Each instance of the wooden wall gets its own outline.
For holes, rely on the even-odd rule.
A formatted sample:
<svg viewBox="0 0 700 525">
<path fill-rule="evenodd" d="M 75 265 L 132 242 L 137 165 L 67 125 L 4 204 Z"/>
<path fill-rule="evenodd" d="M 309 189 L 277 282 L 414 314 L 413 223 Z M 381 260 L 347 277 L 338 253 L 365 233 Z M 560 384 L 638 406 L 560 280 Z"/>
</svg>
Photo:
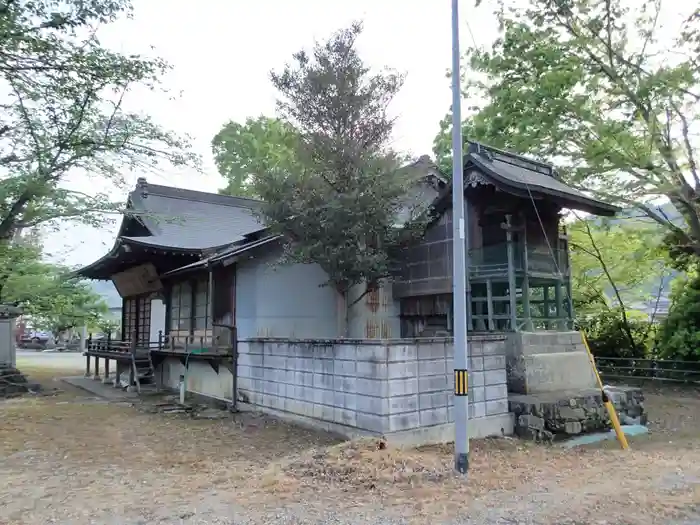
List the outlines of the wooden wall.
<svg viewBox="0 0 700 525">
<path fill-rule="evenodd" d="M 542 262 L 551 261 L 552 257 L 549 247 L 555 252 L 558 245 L 558 205 L 536 200 L 539 218 L 530 199 L 504 193 L 489 185 L 479 185 L 468 190 L 468 216 L 469 246 L 472 268 L 481 265 L 503 264 L 507 269 L 506 231 L 502 226 L 508 213 L 512 216 L 512 225 L 521 230 L 513 235 L 516 245 L 515 255 L 520 262 L 523 258 L 523 232 L 526 232 L 528 253 L 534 251 Z M 452 210 L 448 209 L 428 230 L 420 243 L 405 250 L 400 258 L 405 262 L 394 282 L 394 297 L 399 298 L 452 293 Z"/>
</svg>

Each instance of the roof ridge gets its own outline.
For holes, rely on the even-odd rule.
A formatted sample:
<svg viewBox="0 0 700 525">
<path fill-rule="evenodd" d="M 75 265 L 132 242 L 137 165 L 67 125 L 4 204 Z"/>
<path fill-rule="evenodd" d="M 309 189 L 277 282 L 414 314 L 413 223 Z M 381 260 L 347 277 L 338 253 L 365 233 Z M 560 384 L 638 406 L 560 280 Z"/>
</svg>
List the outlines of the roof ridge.
<svg viewBox="0 0 700 525">
<path fill-rule="evenodd" d="M 488 153 L 489 160 L 493 160 L 495 152 L 495 159 L 532 171 L 546 174 L 555 178 L 557 177 L 556 170 L 554 164 L 544 162 L 522 155 L 483 144 L 477 141 L 468 140 L 468 149 L 467 153 L 473 153 L 478 155 L 482 154 L 482 149 Z"/>
<path fill-rule="evenodd" d="M 263 203 L 260 200 L 246 197 L 233 196 L 216 193 L 194 190 L 172 186 L 148 183 L 145 178 L 139 178 L 136 185 L 132 193 L 138 192 L 147 194 L 157 195 L 163 197 L 194 202 L 200 202 L 217 205 L 221 205 L 237 207 L 253 208 Z"/>
</svg>

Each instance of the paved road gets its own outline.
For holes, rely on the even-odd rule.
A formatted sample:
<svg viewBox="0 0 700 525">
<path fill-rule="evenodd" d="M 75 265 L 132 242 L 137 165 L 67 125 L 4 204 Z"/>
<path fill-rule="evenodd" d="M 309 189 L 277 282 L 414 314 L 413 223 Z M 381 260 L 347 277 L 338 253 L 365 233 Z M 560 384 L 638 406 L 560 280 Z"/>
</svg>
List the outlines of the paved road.
<svg viewBox="0 0 700 525">
<path fill-rule="evenodd" d="M 85 359 L 80 352 L 45 352 L 28 350 L 17 350 L 17 362 L 19 369 L 23 366 L 46 368 L 55 368 L 77 370 L 85 368 Z"/>
</svg>

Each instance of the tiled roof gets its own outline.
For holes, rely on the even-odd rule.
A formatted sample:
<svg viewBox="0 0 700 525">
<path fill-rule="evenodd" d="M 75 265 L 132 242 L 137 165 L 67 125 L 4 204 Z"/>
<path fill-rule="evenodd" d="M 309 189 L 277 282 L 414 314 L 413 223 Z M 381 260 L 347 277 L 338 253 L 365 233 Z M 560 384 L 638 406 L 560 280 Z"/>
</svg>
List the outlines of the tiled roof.
<svg viewBox="0 0 700 525">
<path fill-rule="evenodd" d="M 113 273 L 118 265 L 125 244 L 137 245 L 168 250 L 199 257 L 206 251 L 219 249 L 244 240 L 247 235 L 266 229 L 255 216 L 254 211 L 261 203 L 255 200 L 158 185 L 148 184 L 145 179 L 139 179 L 136 188 L 130 193 L 127 208 L 118 237 L 110 252 L 91 264 L 77 271 L 76 275 L 93 279 L 104 279 Z M 144 225 L 148 234 L 135 236 L 133 227 L 135 219 Z M 130 230 L 133 235 L 126 235 Z M 145 230 L 141 227 L 135 230 Z"/>
<path fill-rule="evenodd" d="M 126 240 L 140 244 L 182 250 L 200 250 L 219 247 L 240 241 L 247 235 L 265 228 L 255 216 L 253 210 L 259 205 L 259 201 L 165 186 L 148 184 L 141 178 L 138 186 L 130 195 L 131 207 L 152 234 L 151 236 L 135 237 L 122 237 Z"/>
<path fill-rule="evenodd" d="M 470 142 L 465 159 L 465 170 L 472 165 L 498 185 L 505 186 L 521 192 L 547 195 L 558 199 L 567 207 L 593 213 L 597 215 L 612 215 L 621 210 L 615 206 L 590 197 L 560 180 L 553 166 L 518 155 L 493 148 L 474 142 Z"/>
</svg>

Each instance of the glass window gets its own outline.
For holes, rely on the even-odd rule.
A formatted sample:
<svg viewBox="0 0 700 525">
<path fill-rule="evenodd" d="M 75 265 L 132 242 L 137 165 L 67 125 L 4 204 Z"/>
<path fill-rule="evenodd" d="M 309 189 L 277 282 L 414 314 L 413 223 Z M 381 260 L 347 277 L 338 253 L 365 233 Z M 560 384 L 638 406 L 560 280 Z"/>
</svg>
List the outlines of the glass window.
<svg viewBox="0 0 700 525">
<path fill-rule="evenodd" d="M 171 318 L 170 329 L 173 330 L 179 330 L 179 325 L 180 311 L 179 307 L 172 307 L 170 311 L 170 320 Z"/>
<path fill-rule="evenodd" d="M 210 321 L 208 311 L 208 279 L 203 279 L 196 282 L 195 291 L 194 327 L 198 330 L 202 330 L 209 327 Z"/>
<path fill-rule="evenodd" d="M 187 306 L 191 306 L 192 302 L 192 285 L 188 282 L 186 283 L 182 283 L 180 289 L 179 295 L 180 301 L 180 306 L 182 307 Z"/>
<path fill-rule="evenodd" d="M 191 327 L 191 314 L 192 290 L 189 283 L 180 283 L 175 285 L 171 288 L 170 303 L 170 329 L 176 331 L 190 331 Z"/>
<path fill-rule="evenodd" d="M 211 328 L 211 317 L 209 313 L 208 283 L 208 279 L 202 279 L 195 282 L 180 283 L 171 287 L 170 314 L 170 330 L 183 331 L 202 330 Z"/>
</svg>

